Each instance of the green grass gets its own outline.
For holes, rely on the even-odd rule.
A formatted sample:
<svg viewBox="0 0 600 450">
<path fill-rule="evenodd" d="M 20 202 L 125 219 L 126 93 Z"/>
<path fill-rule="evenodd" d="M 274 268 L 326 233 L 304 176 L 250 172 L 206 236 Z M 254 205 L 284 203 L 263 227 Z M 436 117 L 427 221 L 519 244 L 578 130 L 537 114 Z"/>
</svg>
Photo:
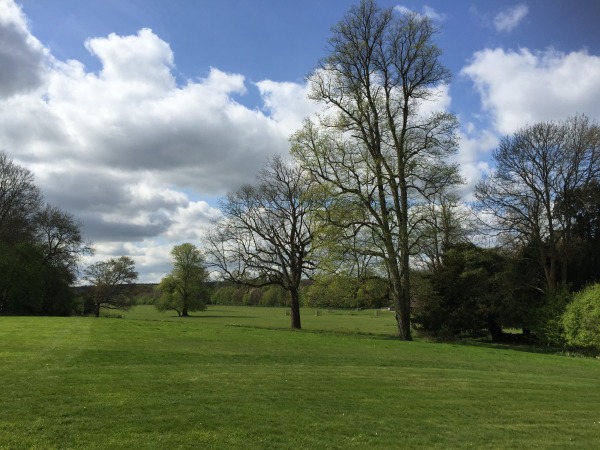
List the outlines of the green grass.
<svg viewBox="0 0 600 450">
<path fill-rule="evenodd" d="M 303 310 L 303 332 L 290 331 L 284 309 L 214 307 L 185 320 L 142 306 L 123 314 L 124 319 L 0 317 L 0 448 L 134 448 L 138 449 L 207 448 L 307 448 L 314 449 L 337 448 L 597 448 L 600 441 L 600 361 L 589 358 L 572 358 L 505 348 L 395 341 L 393 314 L 385 312 L 322 312 Z"/>
</svg>

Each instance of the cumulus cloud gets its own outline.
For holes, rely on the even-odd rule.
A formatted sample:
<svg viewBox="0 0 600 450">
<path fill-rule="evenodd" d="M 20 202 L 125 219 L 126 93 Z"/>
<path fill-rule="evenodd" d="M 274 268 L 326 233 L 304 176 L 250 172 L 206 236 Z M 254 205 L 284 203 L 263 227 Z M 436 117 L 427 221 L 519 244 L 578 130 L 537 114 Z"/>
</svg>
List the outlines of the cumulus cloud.
<svg viewBox="0 0 600 450">
<path fill-rule="evenodd" d="M 493 24 L 497 31 L 504 32 L 509 32 L 516 28 L 522 21 L 528 13 L 529 9 L 526 4 L 520 4 L 499 13 L 494 17 Z"/>
<path fill-rule="evenodd" d="M 291 134 L 296 131 L 301 127 L 303 119 L 316 113 L 319 108 L 316 103 L 312 102 L 307 98 L 310 90 L 309 82 L 302 85 L 296 83 L 286 82 L 277 82 L 269 80 L 264 80 L 256 84 L 264 100 L 265 108 L 271 117 L 273 117 L 278 123 L 282 125 L 286 133 Z"/>
<path fill-rule="evenodd" d="M 26 92 L 39 87 L 43 83 L 44 73 L 44 67 L 49 57 L 48 53 L 38 40 L 31 35 L 26 19 L 21 10 L 14 2 L 7 0 L 0 0 L 0 100 L 16 94 Z"/>
<path fill-rule="evenodd" d="M 100 71 L 91 72 L 78 60 L 56 60 L 29 31 L 26 19 L 18 6 L 10 0 L 0 0 L 0 148 L 35 174 L 36 181 L 50 202 L 76 215 L 84 223 L 84 231 L 97 247 L 96 259 L 128 254 L 134 258 L 145 281 L 156 281 L 169 267 L 171 246 L 184 241 L 197 242 L 203 228 L 220 213 L 204 199 L 217 197 L 245 182 L 251 182 L 266 159 L 274 154 L 287 154 L 288 138 L 310 111 L 305 95 L 306 86 L 265 80 L 256 85 L 264 100 L 264 110 L 250 109 L 235 101 L 234 97 L 245 94 L 248 88 L 244 76 L 210 68 L 205 77 L 178 84 L 174 75 L 176 58 L 168 43 L 148 28 L 128 37 L 112 34 L 87 40 L 85 46 L 101 63 Z M 284 109 L 285 102 L 297 105 L 292 109 Z"/>
<path fill-rule="evenodd" d="M 533 52 L 527 49 L 511 51 L 499 48 L 483 50 L 475 53 L 471 62 L 461 70 L 461 74 L 471 79 L 480 95 L 483 109 L 491 115 L 496 130 L 502 134 L 509 134 L 526 125 L 547 120 L 563 119 L 577 113 L 583 113 L 595 117 L 600 116 L 600 57 L 588 54 L 585 50 L 568 53 L 563 53 L 552 50 Z"/>
</svg>

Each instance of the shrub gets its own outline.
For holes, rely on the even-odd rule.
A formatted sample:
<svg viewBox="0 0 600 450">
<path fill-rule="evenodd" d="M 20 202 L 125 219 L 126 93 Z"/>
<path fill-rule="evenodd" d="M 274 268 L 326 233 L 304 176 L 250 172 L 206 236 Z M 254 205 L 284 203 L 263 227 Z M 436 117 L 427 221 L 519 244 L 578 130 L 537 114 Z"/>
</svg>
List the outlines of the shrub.
<svg viewBox="0 0 600 450">
<path fill-rule="evenodd" d="M 553 292 L 546 295 L 544 304 L 533 310 L 532 331 L 537 340 L 542 344 L 555 347 L 559 347 L 565 345 L 565 332 L 563 324 L 563 318 L 567 305 L 571 302 L 572 296 L 569 292 L 566 286 L 560 286 Z"/>
<path fill-rule="evenodd" d="M 594 284 L 575 294 L 572 302 L 567 306 L 562 318 L 566 341 L 571 346 L 600 348 L 600 284 Z"/>
</svg>

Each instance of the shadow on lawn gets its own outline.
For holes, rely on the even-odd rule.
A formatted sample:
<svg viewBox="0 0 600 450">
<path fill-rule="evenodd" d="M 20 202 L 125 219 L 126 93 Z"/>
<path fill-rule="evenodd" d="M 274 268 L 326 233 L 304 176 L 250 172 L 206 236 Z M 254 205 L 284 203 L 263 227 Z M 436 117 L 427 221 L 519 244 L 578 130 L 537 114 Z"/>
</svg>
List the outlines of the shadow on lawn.
<svg viewBox="0 0 600 450">
<path fill-rule="evenodd" d="M 570 357 L 575 357 L 596 358 L 600 355 L 598 350 L 581 348 L 565 348 L 549 346 L 528 342 L 522 342 L 518 343 L 512 342 L 496 342 L 471 339 L 458 339 L 453 341 L 447 341 L 435 340 L 431 342 L 444 343 L 465 346 L 491 348 L 489 349 L 508 350 L 527 353 L 554 355 Z"/>
<path fill-rule="evenodd" d="M 259 317 L 257 316 L 252 316 L 242 315 L 244 316 L 236 315 L 228 315 L 226 314 L 222 315 L 190 315 L 186 317 L 178 316 L 175 315 L 166 317 L 184 320 L 193 319 L 206 319 L 204 318 L 211 319 L 254 319 Z"/>
</svg>

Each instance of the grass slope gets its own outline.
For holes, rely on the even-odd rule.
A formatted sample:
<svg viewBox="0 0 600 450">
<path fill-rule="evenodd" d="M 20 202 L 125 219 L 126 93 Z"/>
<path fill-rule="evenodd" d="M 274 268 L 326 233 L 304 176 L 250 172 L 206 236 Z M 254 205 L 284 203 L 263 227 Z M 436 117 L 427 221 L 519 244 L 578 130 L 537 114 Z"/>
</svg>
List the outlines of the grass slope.
<svg viewBox="0 0 600 450">
<path fill-rule="evenodd" d="M 0 448 L 150 448 L 313 448 L 597 448 L 600 438 L 600 360 L 572 358 L 516 350 L 392 340 L 394 317 L 383 311 L 378 318 L 373 311 L 350 314 L 304 311 L 302 332 L 287 331 L 289 318 L 279 309 L 213 307 L 193 318 L 181 319 L 154 312 L 150 307 L 138 307 L 121 319 L 0 317 Z"/>
</svg>

